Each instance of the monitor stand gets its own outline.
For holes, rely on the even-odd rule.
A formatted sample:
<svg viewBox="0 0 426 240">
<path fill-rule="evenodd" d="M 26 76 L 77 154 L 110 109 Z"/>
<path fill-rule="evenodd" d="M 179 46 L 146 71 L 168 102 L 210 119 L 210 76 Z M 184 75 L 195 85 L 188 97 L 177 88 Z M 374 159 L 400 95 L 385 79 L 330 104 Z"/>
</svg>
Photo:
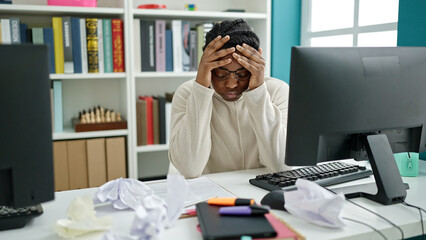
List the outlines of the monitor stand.
<svg viewBox="0 0 426 240">
<path fill-rule="evenodd" d="M 406 188 L 403 182 L 396 164 L 393 153 L 386 135 L 384 134 L 380 134 L 378 135 L 369 135 L 364 137 L 363 139 L 374 176 L 377 189 L 377 193 L 374 194 L 366 192 L 358 192 L 345 194 L 346 198 L 363 197 L 382 204 L 387 205 L 403 202 L 407 195 Z"/>
</svg>

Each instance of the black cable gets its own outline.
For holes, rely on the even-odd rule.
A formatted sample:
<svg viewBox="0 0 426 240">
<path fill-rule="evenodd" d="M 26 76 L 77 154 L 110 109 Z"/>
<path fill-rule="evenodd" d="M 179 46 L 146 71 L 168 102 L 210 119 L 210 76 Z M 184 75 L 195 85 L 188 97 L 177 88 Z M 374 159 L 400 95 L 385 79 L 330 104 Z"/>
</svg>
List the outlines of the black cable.
<svg viewBox="0 0 426 240">
<path fill-rule="evenodd" d="M 386 221 L 393 226 L 398 229 L 401 233 L 402 238 L 400 239 L 405 239 L 404 236 L 403 230 L 398 226 L 386 218 L 375 212 L 354 202 L 351 200 L 346 198 L 346 200 L 359 207 L 374 214 L 379 217 Z"/>
<path fill-rule="evenodd" d="M 377 229 L 370 225 L 360 221 L 353 219 L 345 217 L 343 217 L 343 219 L 355 222 L 366 226 L 371 228 L 372 229 L 380 235 L 386 240 L 387 240 L 386 236 Z"/>
<path fill-rule="evenodd" d="M 404 201 L 404 202 L 401 203 L 405 205 L 406 205 L 406 206 L 418 209 L 420 216 L 421 221 L 420 224 L 421 222 L 422 235 L 422 239 L 425 240 L 425 236 L 423 222 L 422 213 L 422 209 L 425 213 L 426 211 L 420 207 L 410 204 L 409 204 Z"/>
<path fill-rule="evenodd" d="M 351 203 L 373 214 L 381 218 L 396 228 L 400 231 L 402 238 L 400 239 L 405 239 L 404 236 L 403 230 L 398 226 L 386 218 L 375 212 L 367 208 L 360 205 L 345 197 L 345 201 L 346 200 Z M 336 194 L 335 192 L 330 189 L 326 188 L 326 189 L 335 194 Z"/>
</svg>

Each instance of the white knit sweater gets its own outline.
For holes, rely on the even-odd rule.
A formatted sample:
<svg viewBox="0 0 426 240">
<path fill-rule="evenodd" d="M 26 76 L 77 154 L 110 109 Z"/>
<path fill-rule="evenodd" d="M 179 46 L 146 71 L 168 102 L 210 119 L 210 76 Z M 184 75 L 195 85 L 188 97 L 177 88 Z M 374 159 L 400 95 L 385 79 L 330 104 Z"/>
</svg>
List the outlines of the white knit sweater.
<svg viewBox="0 0 426 240">
<path fill-rule="evenodd" d="M 289 88 L 288 84 L 281 80 L 265 77 L 265 83 L 253 90 L 246 91 L 239 100 L 232 102 L 225 100 L 211 88 L 207 88 L 192 80 L 183 83 L 176 91 L 173 97 L 171 119 L 171 129 L 169 147 L 169 159 L 179 172 L 187 178 L 198 177 L 203 174 L 218 172 L 257 168 L 265 166 L 272 172 L 282 171 L 289 169 L 284 163 L 286 138 L 287 115 Z"/>
</svg>

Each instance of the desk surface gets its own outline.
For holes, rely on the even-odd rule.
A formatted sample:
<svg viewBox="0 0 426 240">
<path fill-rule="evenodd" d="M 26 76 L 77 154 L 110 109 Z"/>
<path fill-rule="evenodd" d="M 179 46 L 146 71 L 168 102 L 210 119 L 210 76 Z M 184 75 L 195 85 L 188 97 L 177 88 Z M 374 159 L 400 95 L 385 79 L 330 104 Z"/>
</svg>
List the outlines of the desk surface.
<svg viewBox="0 0 426 240">
<path fill-rule="evenodd" d="M 53 229 L 55 221 L 66 217 L 66 210 L 75 197 L 95 192 L 96 188 L 67 191 L 55 193 L 55 200 L 42 205 L 44 209 L 44 213 L 30 222 L 25 228 L 5 231 L 0 231 L 0 239 L 59 239 Z M 283 211 L 273 211 L 308 239 L 382 239 L 379 235 L 367 226 L 345 220 L 347 226 L 341 229 L 333 229 L 316 226 L 294 217 Z M 385 217 L 402 228 L 405 238 L 421 234 L 420 216 L 418 210 L 399 204 L 384 206 L 362 198 L 353 201 Z M 210 179 L 229 191 L 240 197 L 254 198 L 258 203 L 267 192 L 249 184 L 248 180 L 258 174 L 265 173 L 267 169 L 253 169 L 205 175 Z M 373 226 L 384 234 L 389 239 L 401 239 L 400 232 L 385 221 L 374 215 L 346 201 L 343 211 L 342 216 L 357 220 Z M 406 202 L 426 209 L 426 162 L 421 161 L 419 177 L 402 179 L 411 187 L 407 192 Z M 199 221 L 194 217 L 180 220 L 163 234 L 162 239 L 202 239 L 201 234 L 195 229 Z M 134 215 L 134 211 L 116 211 L 109 205 L 95 208 L 99 216 L 110 215 L 114 218 L 112 232 L 118 235 L 129 233 Z M 355 181 L 348 184 L 372 182 L 373 178 Z"/>
</svg>

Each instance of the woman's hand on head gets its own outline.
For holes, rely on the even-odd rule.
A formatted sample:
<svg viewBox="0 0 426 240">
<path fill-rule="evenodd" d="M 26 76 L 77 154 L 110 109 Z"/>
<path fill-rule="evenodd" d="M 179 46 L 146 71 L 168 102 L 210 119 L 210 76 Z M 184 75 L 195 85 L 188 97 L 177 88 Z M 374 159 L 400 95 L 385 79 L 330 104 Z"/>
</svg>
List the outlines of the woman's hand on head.
<svg viewBox="0 0 426 240">
<path fill-rule="evenodd" d="M 230 38 L 229 36 L 222 37 L 218 36 L 209 43 L 205 49 L 202 56 L 199 64 L 196 78 L 196 82 L 206 87 L 210 87 L 211 83 L 211 71 L 216 68 L 229 64 L 233 60 L 230 58 L 220 59 L 236 51 L 234 47 L 225 49 L 221 49 L 223 46 Z"/>
<path fill-rule="evenodd" d="M 265 61 L 262 56 L 262 49 L 257 50 L 243 42 L 242 46 L 237 45 L 237 49 L 240 53 L 233 53 L 233 57 L 245 68 L 250 71 L 251 75 L 249 85 L 249 89 L 253 90 L 263 84 L 264 80 Z"/>
</svg>

